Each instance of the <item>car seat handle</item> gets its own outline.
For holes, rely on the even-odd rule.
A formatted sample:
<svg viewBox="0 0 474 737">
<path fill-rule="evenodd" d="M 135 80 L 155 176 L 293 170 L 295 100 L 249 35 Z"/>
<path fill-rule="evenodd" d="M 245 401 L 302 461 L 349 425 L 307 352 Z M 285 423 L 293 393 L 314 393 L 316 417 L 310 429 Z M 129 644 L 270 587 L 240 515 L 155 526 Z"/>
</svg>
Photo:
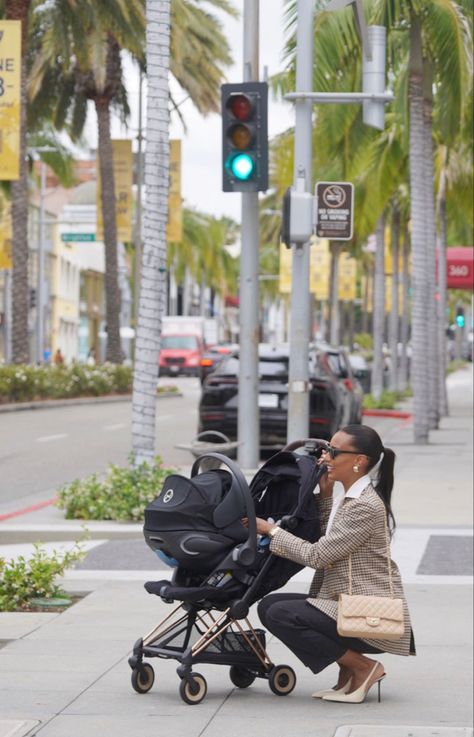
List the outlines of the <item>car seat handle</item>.
<svg viewBox="0 0 474 737">
<path fill-rule="evenodd" d="M 213 459 L 219 462 L 219 465 L 225 465 L 228 469 L 235 480 L 237 484 L 244 502 L 248 520 L 248 537 L 245 543 L 238 545 L 233 552 L 233 559 L 245 567 L 252 565 L 256 559 L 257 549 L 257 538 L 256 519 L 254 503 L 245 477 L 237 464 L 225 455 L 215 452 L 210 452 L 202 455 L 195 461 L 191 469 L 191 478 L 197 475 L 202 462 L 206 459 Z"/>
<path fill-rule="evenodd" d="M 318 450 L 321 450 L 327 448 L 329 444 L 326 440 L 315 438 L 307 438 L 293 441 L 284 447 L 282 451 L 290 452 L 294 451 L 302 447 L 304 447 L 308 454 L 312 455 L 316 454 Z"/>
</svg>

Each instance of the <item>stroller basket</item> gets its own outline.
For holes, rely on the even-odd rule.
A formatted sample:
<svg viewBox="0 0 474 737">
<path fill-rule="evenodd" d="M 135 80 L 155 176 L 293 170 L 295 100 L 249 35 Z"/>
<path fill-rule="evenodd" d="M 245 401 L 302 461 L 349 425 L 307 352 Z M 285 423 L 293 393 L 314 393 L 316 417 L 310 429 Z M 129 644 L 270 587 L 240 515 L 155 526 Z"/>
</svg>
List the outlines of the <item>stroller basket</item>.
<svg viewBox="0 0 474 737">
<path fill-rule="evenodd" d="M 143 652 L 149 656 L 163 656 L 176 657 L 183 654 L 190 648 L 194 651 L 193 662 L 239 664 L 257 667 L 261 666 L 265 656 L 266 639 L 264 630 L 254 628 L 245 630 L 228 618 L 225 614 L 221 616 L 221 621 L 217 620 L 208 612 L 199 613 L 194 612 L 182 617 L 182 612 L 178 608 L 177 617 L 164 632 L 157 633 L 150 644 L 144 643 Z"/>
</svg>

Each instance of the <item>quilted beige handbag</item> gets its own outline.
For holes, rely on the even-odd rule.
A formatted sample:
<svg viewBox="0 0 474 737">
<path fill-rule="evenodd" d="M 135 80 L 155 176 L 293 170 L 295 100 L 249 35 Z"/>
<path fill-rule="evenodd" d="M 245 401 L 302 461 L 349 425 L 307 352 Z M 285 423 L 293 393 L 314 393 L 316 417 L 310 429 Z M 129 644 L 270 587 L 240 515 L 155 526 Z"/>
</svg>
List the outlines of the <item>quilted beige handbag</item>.
<svg viewBox="0 0 474 737">
<path fill-rule="evenodd" d="M 352 564 L 351 555 L 349 555 L 349 594 L 339 594 L 337 625 L 338 634 L 345 637 L 353 637 L 361 639 L 399 640 L 404 634 L 404 621 L 403 600 L 394 596 L 391 566 L 390 561 L 390 550 L 388 532 L 386 519 L 384 519 L 387 544 L 387 557 L 390 592 L 390 597 L 356 595 L 352 595 Z"/>
</svg>

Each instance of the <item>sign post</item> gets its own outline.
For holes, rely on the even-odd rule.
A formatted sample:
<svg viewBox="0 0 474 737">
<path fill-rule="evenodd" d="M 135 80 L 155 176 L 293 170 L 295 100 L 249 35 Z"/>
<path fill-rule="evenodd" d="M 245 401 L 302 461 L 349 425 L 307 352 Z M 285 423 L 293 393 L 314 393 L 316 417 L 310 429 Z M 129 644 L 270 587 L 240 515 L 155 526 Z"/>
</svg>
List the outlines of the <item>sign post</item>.
<svg viewBox="0 0 474 737">
<path fill-rule="evenodd" d="M 331 240 L 351 240 L 353 236 L 353 203 L 354 193 L 353 184 L 348 182 L 318 182 L 315 189 L 316 211 L 316 237 Z"/>
</svg>

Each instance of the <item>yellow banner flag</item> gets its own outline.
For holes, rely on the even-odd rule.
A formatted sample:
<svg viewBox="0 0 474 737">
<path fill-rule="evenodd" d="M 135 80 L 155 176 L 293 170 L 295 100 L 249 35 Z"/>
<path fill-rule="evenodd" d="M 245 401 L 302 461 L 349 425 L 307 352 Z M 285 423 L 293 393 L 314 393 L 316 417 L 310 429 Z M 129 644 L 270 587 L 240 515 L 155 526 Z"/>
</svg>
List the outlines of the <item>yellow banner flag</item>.
<svg viewBox="0 0 474 737">
<path fill-rule="evenodd" d="M 314 294 L 316 299 L 321 300 L 327 300 L 329 296 L 330 263 L 331 259 L 329 245 L 329 241 L 324 239 L 312 238 L 310 249 L 310 265 L 309 284 L 310 292 Z M 283 243 L 280 243 L 280 260 L 279 283 L 279 292 L 288 294 L 291 293 L 292 277 L 292 249 L 288 249 Z"/>
<path fill-rule="evenodd" d="M 132 231 L 132 181 L 133 177 L 132 150 L 132 141 L 128 139 L 112 140 L 114 163 L 114 172 L 116 207 L 117 240 L 123 242 L 132 242 Z M 97 213 L 96 217 L 97 225 L 96 240 L 103 240 L 103 226 L 102 211 L 100 170 L 97 161 L 97 195 L 96 199 Z"/>
<path fill-rule="evenodd" d="M 0 20 L 0 180 L 18 180 L 20 175 L 20 105 L 21 93 L 21 21 L 11 20 Z"/>
<path fill-rule="evenodd" d="M 280 243 L 280 258 L 279 281 L 279 289 L 280 293 L 288 294 L 291 293 L 292 271 L 292 251 L 286 247 L 284 243 Z"/>
<path fill-rule="evenodd" d="M 310 290 L 318 300 L 325 300 L 329 299 L 329 289 L 331 258 L 330 249 L 328 240 L 316 238 L 312 238 L 310 249 Z"/>
<path fill-rule="evenodd" d="M 12 269 L 12 234 L 11 211 L 11 203 L 0 193 L 0 269 Z"/>
<path fill-rule="evenodd" d="M 361 279 L 361 289 L 362 299 L 364 300 L 367 294 L 367 304 L 365 305 L 366 309 L 369 313 L 373 312 L 373 278 L 363 275 Z"/>
<path fill-rule="evenodd" d="M 393 276 L 389 275 L 390 276 L 385 276 L 385 312 L 390 313 L 392 309 L 393 285 Z M 398 284 L 398 313 L 400 317 L 403 313 L 403 284 L 400 278 Z"/>
<path fill-rule="evenodd" d="M 357 265 L 356 260 L 347 253 L 342 253 L 340 258 L 339 267 L 338 294 L 339 300 L 348 301 L 353 301 L 356 297 L 356 281 Z"/>
<path fill-rule="evenodd" d="M 169 185 L 168 208 L 167 240 L 173 242 L 180 242 L 182 239 L 182 206 L 181 183 L 181 140 L 173 138 L 170 142 L 170 155 L 169 168 L 170 176 Z"/>
</svg>

